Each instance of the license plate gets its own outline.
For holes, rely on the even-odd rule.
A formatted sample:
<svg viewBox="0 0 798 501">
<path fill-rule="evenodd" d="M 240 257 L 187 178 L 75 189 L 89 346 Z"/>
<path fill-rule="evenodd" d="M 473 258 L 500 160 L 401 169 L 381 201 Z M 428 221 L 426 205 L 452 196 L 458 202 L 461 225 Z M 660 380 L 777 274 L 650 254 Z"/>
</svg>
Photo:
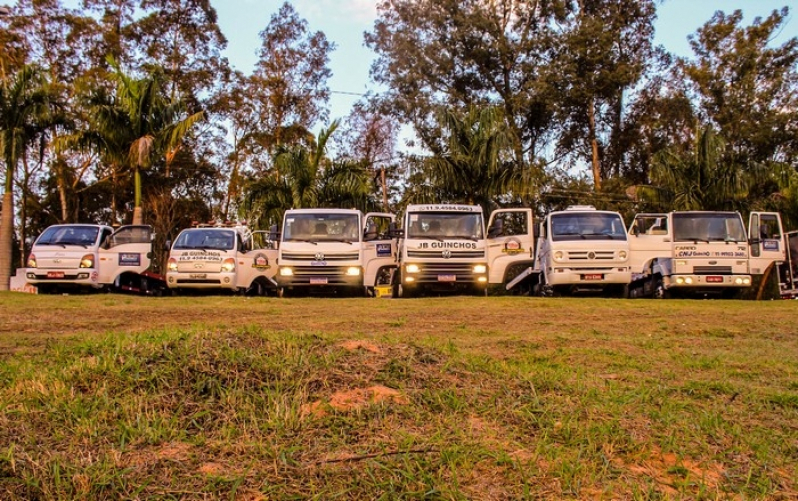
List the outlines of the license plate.
<svg viewBox="0 0 798 501">
<path fill-rule="evenodd" d="M 721 276 L 707 276 L 706 278 L 706 282 L 709 283 L 722 283 L 723 281 L 723 277 Z"/>
<path fill-rule="evenodd" d="M 202 273 L 198 274 L 190 274 L 189 277 L 191 279 L 204 279 L 208 276 L 206 275 L 208 274 Z"/>
<path fill-rule="evenodd" d="M 311 285 L 324 285 L 328 283 L 328 281 L 327 277 L 310 277 L 309 281 Z"/>
<path fill-rule="evenodd" d="M 604 275 L 600 274 L 584 274 L 583 276 L 583 280 L 589 281 L 602 280 Z"/>
<path fill-rule="evenodd" d="M 443 275 L 438 275 L 438 278 L 437 276 L 439 282 L 452 282 L 456 281 L 456 275 L 452 274 L 445 274 Z"/>
<path fill-rule="evenodd" d="M 47 274 L 47 278 L 54 279 L 61 279 L 65 276 L 63 271 L 48 271 Z"/>
</svg>

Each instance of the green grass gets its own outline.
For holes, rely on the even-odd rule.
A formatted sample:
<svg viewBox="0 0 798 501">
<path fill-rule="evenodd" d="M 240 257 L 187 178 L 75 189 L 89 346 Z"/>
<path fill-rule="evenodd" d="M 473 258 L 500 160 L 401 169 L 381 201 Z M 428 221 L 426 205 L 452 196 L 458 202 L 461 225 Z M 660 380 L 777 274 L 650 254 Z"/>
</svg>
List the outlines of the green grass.
<svg viewBox="0 0 798 501">
<path fill-rule="evenodd" d="M 0 293 L 0 499 L 773 499 L 798 497 L 798 337 L 794 302 L 616 300 L 520 297 L 393 299 L 251 299 L 235 297 L 149 298 L 129 296 L 30 296 Z"/>
</svg>

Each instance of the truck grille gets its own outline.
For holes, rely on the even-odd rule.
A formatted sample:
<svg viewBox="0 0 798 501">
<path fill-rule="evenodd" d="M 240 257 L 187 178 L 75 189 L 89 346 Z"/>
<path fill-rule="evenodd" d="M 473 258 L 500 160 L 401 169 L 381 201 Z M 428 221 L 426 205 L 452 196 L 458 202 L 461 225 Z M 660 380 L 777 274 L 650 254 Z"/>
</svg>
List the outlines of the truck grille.
<svg viewBox="0 0 798 501">
<path fill-rule="evenodd" d="M 349 253 L 323 253 L 323 261 L 355 261 L 359 259 L 359 252 L 351 252 Z M 306 261 L 317 261 L 316 253 L 285 252 L 280 255 L 283 260 Z"/>
<path fill-rule="evenodd" d="M 484 250 L 459 251 L 451 250 L 449 259 L 467 258 L 469 259 L 478 258 L 484 258 L 485 254 Z M 408 250 L 407 253 L 408 257 L 413 258 L 442 258 L 442 251 L 438 250 L 434 251 L 430 251 Z"/>
<path fill-rule="evenodd" d="M 290 285 L 294 286 L 299 285 L 311 285 L 311 278 L 318 277 L 326 278 L 325 286 L 348 285 L 356 284 L 361 280 L 361 276 L 349 276 L 346 273 L 348 267 L 342 266 L 326 266 L 322 267 L 312 266 L 297 266 L 293 267 L 293 276 L 290 277 Z"/>
<path fill-rule="evenodd" d="M 611 250 L 607 251 L 568 251 L 568 259 L 574 261 L 603 260 L 611 260 L 615 259 L 615 252 Z"/>
<path fill-rule="evenodd" d="M 415 277 L 415 283 L 425 284 L 426 283 L 440 283 L 439 276 L 444 275 L 454 275 L 456 278 L 455 283 L 475 283 L 475 276 L 472 271 L 475 263 L 427 263 L 421 267 L 421 272 L 409 275 Z"/>
<path fill-rule="evenodd" d="M 733 274 L 731 266 L 693 266 L 693 273 L 697 275 L 729 275 Z"/>
</svg>

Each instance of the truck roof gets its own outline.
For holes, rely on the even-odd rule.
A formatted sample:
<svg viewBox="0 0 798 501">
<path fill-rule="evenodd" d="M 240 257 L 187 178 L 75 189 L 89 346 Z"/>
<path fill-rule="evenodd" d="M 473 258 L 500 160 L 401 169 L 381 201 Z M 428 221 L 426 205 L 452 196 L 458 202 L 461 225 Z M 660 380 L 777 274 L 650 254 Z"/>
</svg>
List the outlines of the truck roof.
<svg viewBox="0 0 798 501">
<path fill-rule="evenodd" d="M 359 214 L 363 214 L 359 209 L 354 209 L 328 208 L 305 208 L 301 209 L 288 209 L 285 214 L 294 213 L 317 214 L 344 213 Z"/>
<path fill-rule="evenodd" d="M 453 204 L 413 204 L 406 207 L 406 212 L 477 212 L 482 213 L 482 207 L 477 205 Z"/>
</svg>

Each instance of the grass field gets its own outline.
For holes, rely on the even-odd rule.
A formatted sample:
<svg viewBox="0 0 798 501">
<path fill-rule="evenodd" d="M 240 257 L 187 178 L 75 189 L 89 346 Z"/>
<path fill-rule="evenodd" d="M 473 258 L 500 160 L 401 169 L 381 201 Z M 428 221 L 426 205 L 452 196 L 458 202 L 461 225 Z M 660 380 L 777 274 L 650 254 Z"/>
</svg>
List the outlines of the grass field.
<svg viewBox="0 0 798 501">
<path fill-rule="evenodd" d="M 41 296 L 0 293 L 0 499 L 233 499 L 238 500 L 345 499 L 797 499 L 798 488 L 798 304 L 794 301 L 674 301 L 507 297 L 409 299 L 290 299 L 227 297 L 151 298 L 119 295 Z"/>
</svg>

